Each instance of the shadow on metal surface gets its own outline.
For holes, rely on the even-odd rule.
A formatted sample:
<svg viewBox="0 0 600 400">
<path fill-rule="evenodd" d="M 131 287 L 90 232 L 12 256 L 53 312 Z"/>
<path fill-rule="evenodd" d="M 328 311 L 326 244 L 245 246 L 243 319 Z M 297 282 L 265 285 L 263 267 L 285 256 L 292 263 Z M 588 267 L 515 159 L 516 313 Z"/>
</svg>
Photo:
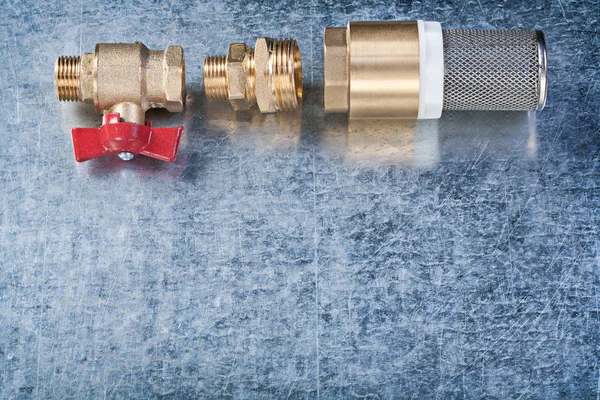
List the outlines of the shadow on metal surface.
<svg viewBox="0 0 600 400">
<path fill-rule="evenodd" d="M 303 108 L 292 112 L 262 114 L 257 110 L 235 112 L 227 102 L 208 102 L 200 85 L 188 88 L 186 108 L 183 113 L 173 114 L 159 109 L 150 111 L 147 117 L 157 126 L 173 126 L 181 123 L 185 127 L 178 158 L 173 165 L 139 156 L 134 162 L 123 162 L 112 156 L 88 162 L 81 169 L 94 176 L 131 171 L 143 176 L 167 176 L 173 179 L 195 180 L 209 158 L 228 148 L 252 151 L 262 155 L 271 152 L 293 152 L 308 148 L 321 152 L 325 156 L 341 158 L 346 162 L 362 166 L 393 165 L 423 169 L 434 169 L 441 161 L 466 160 L 478 161 L 493 157 L 535 158 L 537 151 L 536 128 L 536 112 L 445 112 L 439 120 L 348 120 L 347 114 L 324 114 L 322 106 L 323 95 L 320 87 L 305 88 Z M 73 126 L 98 126 L 100 119 L 91 106 L 78 103 L 64 104 L 62 116 L 65 133 Z"/>
</svg>

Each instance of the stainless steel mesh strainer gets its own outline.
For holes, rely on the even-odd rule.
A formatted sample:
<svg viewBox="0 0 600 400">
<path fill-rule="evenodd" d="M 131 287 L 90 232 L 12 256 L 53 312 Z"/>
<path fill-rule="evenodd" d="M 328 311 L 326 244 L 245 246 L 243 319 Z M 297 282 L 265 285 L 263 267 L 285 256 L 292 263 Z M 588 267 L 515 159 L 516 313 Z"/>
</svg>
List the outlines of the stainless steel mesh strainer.
<svg viewBox="0 0 600 400">
<path fill-rule="evenodd" d="M 448 110 L 534 110 L 543 108 L 546 100 L 547 76 L 546 52 L 544 37 L 542 31 L 526 31 L 508 30 L 504 31 L 484 30 L 443 30 L 444 60 L 444 90 L 443 109 Z"/>
</svg>

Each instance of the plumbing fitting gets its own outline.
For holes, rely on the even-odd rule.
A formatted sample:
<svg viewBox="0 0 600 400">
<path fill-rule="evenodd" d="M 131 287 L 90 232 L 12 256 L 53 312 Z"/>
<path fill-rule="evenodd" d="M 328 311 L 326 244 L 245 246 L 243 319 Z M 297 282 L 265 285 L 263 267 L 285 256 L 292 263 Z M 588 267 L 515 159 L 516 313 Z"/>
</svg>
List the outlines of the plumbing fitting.
<svg viewBox="0 0 600 400">
<path fill-rule="evenodd" d="M 96 111 L 103 114 L 103 125 L 99 128 L 72 128 L 72 136 L 75 156 L 79 163 L 108 154 L 116 154 L 123 160 L 131 160 L 137 153 L 172 163 L 176 158 L 183 127 L 169 128 L 154 128 L 150 121 L 145 121 L 145 112 L 151 108 L 165 108 L 171 112 L 181 112 L 184 106 L 185 90 L 185 63 L 183 49 L 179 46 L 169 46 L 164 50 L 149 50 L 144 44 L 137 43 L 97 44 L 94 53 L 86 53 L 81 56 L 71 57 L 62 56 L 57 59 L 55 67 L 55 92 L 59 101 L 81 101 L 94 104 Z"/>
<path fill-rule="evenodd" d="M 326 112 L 347 112 L 351 119 L 380 118 L 434 119 L 440 117 L 443 110 L 540 110 L 545 106 L 547 86 L 547 63 L 544 36 L 542 31 L 442 30 L 439 22 L 408 21 L 351 22 L 344 28 L 326 28 L 324 34 L 324 104 Z"/>
<path fill-rule="evenodd" d="M 227 55 L 206 57 L 203 67 L 203 77 L 206 96 L 210 100 L 229 100 L 234 110 L 247 110 L 256 105 L 262 113 L 266 113 L 295 110 L 301 103 L 302 97 L 302 65 L 299 47 L 296 41 L 292 39 L 275 39 L 262 37 L 257 39 L 254 49 L 243 43 L 230 43 Z"/>
</svg>

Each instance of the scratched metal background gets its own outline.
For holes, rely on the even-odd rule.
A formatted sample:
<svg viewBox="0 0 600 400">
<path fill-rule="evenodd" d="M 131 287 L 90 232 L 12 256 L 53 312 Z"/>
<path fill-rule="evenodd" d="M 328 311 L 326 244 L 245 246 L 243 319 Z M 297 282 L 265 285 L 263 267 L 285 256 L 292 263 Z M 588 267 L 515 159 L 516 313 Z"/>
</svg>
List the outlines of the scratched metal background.
<svg viewBox="0 0 600 400">
<path fill-rule="evenodd" d="M 381 2 L 208 1 L 196 2 L 119 1 L 114 4 L 3 0 L 0 21 L 0 364 L 0 398 L 336 398 L 598 399 L 600 354 L 600 101 L 600 5 L 592 0 Z M 447 28 L 536 28 L 546 31 L 550 66 L 549 106 L 540 113 L 453 113 L 428 123 L 347 123 L 345 116 L 322 114 L 322 31 L 325 26 L 343 26 L 348 19 L 394 19 L 437 19 Z M 158 112 L 148 116 L 158 125 L 186 125 L 178 162 L 171 164 L 141 158 L 127 164 L 111 157 L 77 165 L 73 157 L 69 131 L 72 126 L 95 126 L 100 120 L 88 106 L 58 103 L 53 94 L 53 65 L 57 56 L 91 52 L 95 43 L 139 40 L 154 49 L 180 43 L 186 51 L 189 89 L 186 111 L 179 115 Z M 295 37 L 300 42 L 304 60 L 305 100 L 303 111 L 282 115 L 235 115 L 227 106 L 207 103 L 202 93 L 201 65 L 205 55 L 224 52 L 229 41 L 253 41 L 259 35 Z"/>
</svg>

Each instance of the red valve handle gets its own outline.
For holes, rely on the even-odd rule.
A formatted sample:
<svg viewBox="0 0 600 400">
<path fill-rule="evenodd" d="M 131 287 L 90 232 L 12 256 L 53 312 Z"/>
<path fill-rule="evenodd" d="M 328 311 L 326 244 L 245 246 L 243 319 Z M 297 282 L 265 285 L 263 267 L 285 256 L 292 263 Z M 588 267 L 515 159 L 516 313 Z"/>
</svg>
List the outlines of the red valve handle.
<svg viewBox="0 0 600 400">
<path fill-rule="evenodd" d="M 103 116 L 103 125 L 99 128 L 72 128 L 72 135 L 75 157 L 79 163 L 109 154 L 118 154 L 124 152 L 144 155 L 168 162 L 174 162 L 177 155 L 183 127 L 169 128 L 152 128 L 152 123 L 148 120 L 145 125 L 120 121 L 120 113 L 108 113 Z"/>
</svg>

